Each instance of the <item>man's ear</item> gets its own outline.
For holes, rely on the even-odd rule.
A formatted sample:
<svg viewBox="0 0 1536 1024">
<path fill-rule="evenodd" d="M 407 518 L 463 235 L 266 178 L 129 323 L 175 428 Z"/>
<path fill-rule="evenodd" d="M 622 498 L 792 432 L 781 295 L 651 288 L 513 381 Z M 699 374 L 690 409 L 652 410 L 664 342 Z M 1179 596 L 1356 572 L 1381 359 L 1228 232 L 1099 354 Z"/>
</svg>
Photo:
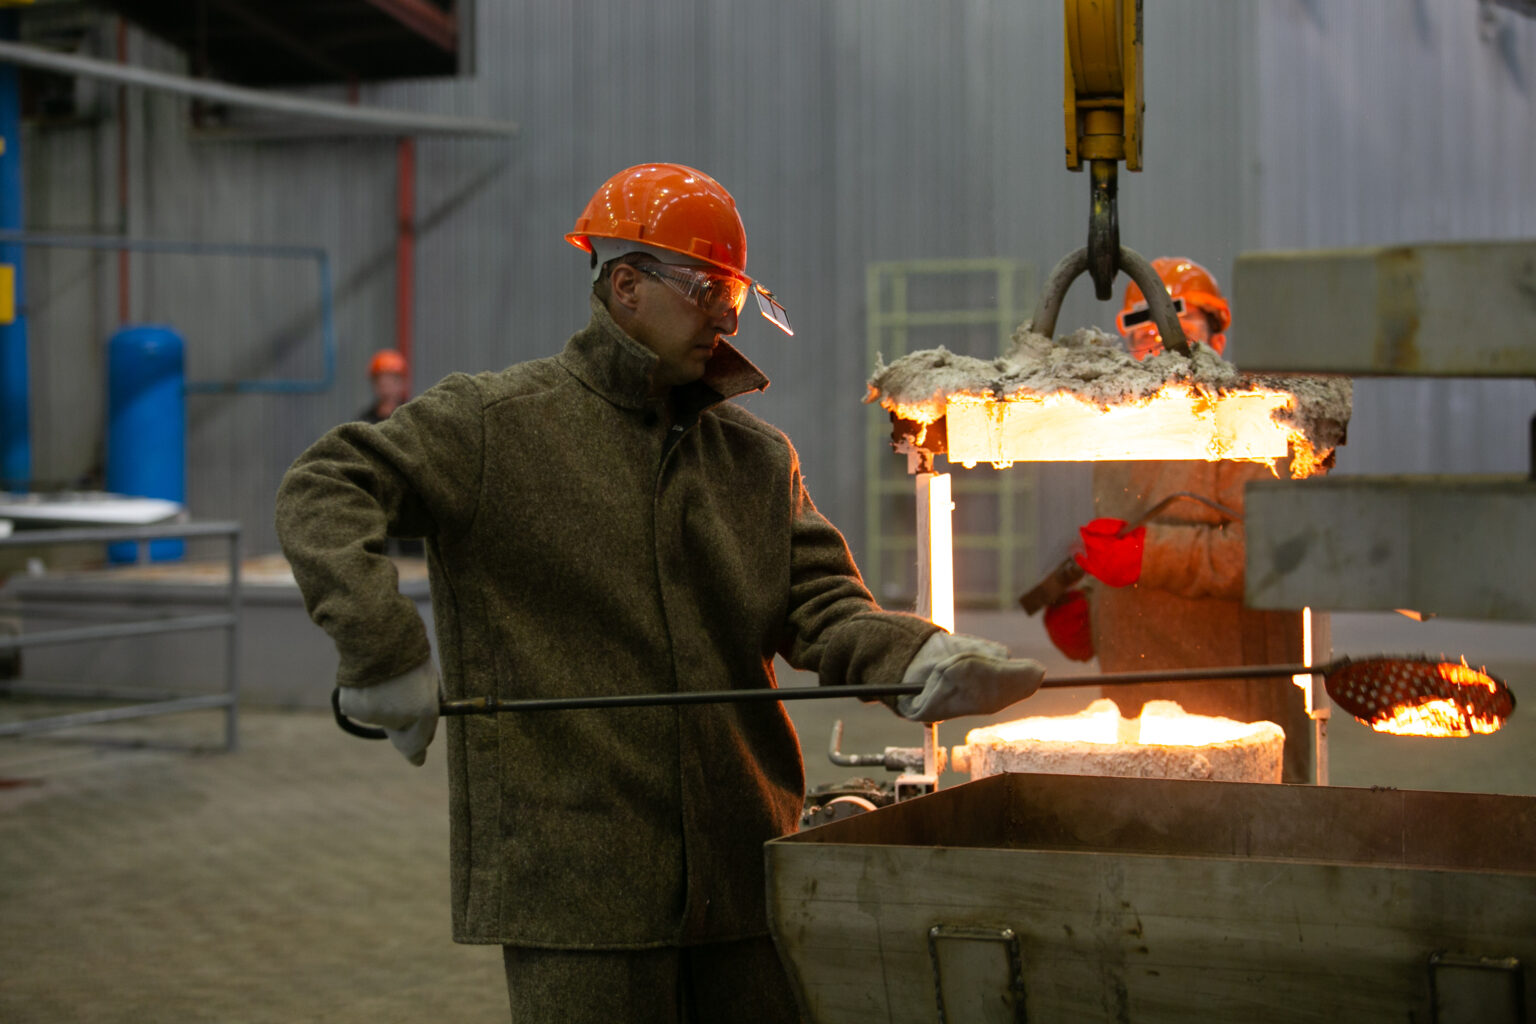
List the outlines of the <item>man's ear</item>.
<svg viewBox="0 0 1536 1024">
<path fill-rule="evenodd" d="M 614 302 L 630 310 L 636 309 L 639 301 L 638 286 L 643 275 L 632 265 L 625 263 L 617 263 L 610 268 L 609 275 L 610 292 Z"/>
</svg>

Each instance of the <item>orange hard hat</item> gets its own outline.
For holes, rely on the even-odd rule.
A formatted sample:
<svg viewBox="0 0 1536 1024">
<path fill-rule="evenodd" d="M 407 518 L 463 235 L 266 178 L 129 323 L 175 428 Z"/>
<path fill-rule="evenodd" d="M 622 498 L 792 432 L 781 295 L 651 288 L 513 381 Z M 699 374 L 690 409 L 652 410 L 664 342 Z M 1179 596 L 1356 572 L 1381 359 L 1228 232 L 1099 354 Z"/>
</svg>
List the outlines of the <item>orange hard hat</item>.
<svg viewBox="0 0 1536 1024">
<path fill-rule="evenodd" d="M 369 376 L 374 377 L 387 372 L 404 376 L 407 371 L 407 362 L 401 353 L 392 349 L 385 349 L 375 353 L 369 364 Z"/>
<path fill-rule="evenodd" d="M 1187 258 L 1161 257 L 1152 261 L 1152 266 L 1175 301 L 1176 309 L 1187 334 L 1194 334 L 1196 328 L 1208 328 L 1208 344 L 1219 353 L 1225 348 L 1224 332 L 1231 322 L 1230 307 L 1212 275 L 1201 265 Z M 1116 319 L 1120 333 L 1127 338 L 1133 355 L 1143 359 L 1161 346 L 1161 338 L 1151 318 L 1143 292 L 1132 280 L 1126 289 L 1122 311 Z"/>
<path fill-rule="evenodd" d="M 614 239 L 682 255 L 744 279 L 747 254 L 745 230 L 731 194 L 713 178 L 693 168 L 671 162 L 632 166 L 612 176 L 596 191 L 565 238 L 580 250 L 593 252 L 592 238 Z"/>
</svg>

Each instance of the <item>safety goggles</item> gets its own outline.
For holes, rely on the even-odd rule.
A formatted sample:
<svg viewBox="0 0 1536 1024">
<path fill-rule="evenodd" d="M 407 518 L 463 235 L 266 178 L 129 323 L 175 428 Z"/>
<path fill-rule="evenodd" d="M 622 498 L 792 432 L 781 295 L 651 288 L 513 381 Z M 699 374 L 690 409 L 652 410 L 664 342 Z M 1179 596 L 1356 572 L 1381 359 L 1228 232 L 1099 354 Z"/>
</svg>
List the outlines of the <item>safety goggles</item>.
<svg viewBox="0 0 1536 1024">
<path fill-rule="evenodd" d="M 697 306 L 710 318 L 721 317 L 730 309 L 740 314 L 750 287 L 749 282 L 735 277 L 691 267 L 658 263 L 640 262 L 634 264 L 637 270 L 658 279 Z"/>
<path fill-rule="evenodd" d="M 1150 308 L 1145 303 L 1141 303 L 1128 310 L 1122 311 L 1117 317 L 1117 324 L 1122 334 L 1129 334 L 1134 327 L 1152 322 L 1153 318 Z M 1186 310 L 1186 305 L 1182 297 L 1171 297 L 1177 315 L 1183 316 Z"/>
<path fill-rule="evenodd" d="M 784 308 L 767 289 L 755 283 L 734 276 L 692 267 L 652 262 L 638 262 L 633 264 L 637 270 L 657 279 L 694 304 L 710 319 L 718 318 L 733 309 L 739 316 L 749 290 L 756 295 L 760 312 L 788 335 L 793 334 Z"/>
</svg>

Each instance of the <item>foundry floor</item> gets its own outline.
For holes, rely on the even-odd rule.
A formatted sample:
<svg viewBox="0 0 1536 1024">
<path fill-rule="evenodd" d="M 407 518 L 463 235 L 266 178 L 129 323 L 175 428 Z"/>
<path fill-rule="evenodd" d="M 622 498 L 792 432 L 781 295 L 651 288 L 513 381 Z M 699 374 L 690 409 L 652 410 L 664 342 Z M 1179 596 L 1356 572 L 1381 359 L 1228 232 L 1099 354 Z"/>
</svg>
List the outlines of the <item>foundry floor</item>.
<svg viewBox="0 0 1536 1024">
<path fill-rule="evenodd" d="M 457 946 L 449 940 L 444 763 L 435 750 L 422 770 L 412 770 L 387 746 L 342 737 L 326 713 L 242 710 L 238 753 L 219 753 L 223 725 L 217 712 L 197 712 L 0 742 L 0 1022 L 247 1023 L 315 1021 L 352 1024 L 439 1020 L 468 1024 L 506 1020 L 499 949 Z M 1345 719 L 1335 721 L 1330 744 L 1333 784 L 1536 794 L 1536 715 L 1516 715 L 1499 735 L 1463 741 L 1406 740 L 1377 736 Z M 843 750 L 865 752 L 920 742 L 915 728 L 879 708 L 840 701 L 792 703 L 812 786 L 873 771 L 832 766 L 824 754 L 834 719 L 847 721 Z M 1448 638 L 1485 653 L 1490 669 L 1506 677 L 1527 708 L 1536 708 L 1536 651 L 1528 628 L 1489 627 L 1492 632 Z M 1016 652 L 1041 657 L 1055 675 L 1082 673 L 1039 648 L 1037 636 L 1010 636 L 1001 619 L 962 618 L 960 628 L 1009 642 Z M 1080 709 L 1098 690 L 1045 691 L 1030 702 L 1031 713 L 1058 713 Z M 1342 633 L 1341 653 L 1379 644 L 1375 621 Z M 1440 650 L 1446 636 L 1425 632 L 1420 648 Z M 945 744 L 964 739 L 958 722 L 940 731 Z"/>
</svg>

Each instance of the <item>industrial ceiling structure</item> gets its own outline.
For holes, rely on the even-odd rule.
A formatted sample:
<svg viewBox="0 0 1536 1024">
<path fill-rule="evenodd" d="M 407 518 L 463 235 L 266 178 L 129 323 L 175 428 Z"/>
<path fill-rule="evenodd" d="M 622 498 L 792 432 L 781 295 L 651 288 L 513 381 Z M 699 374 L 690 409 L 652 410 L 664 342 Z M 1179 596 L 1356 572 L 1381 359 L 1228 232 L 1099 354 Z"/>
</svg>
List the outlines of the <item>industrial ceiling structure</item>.
<svg viewBox="0 0 1536 1024">
<path fill-rule="evenodd" d="M 453 0 L 207 0 L 188 4 L 179 0 L 104 0 L 102 5 L 187 53 L 194 71 L 205 77 L 254 86 L 365 82 L 392 78 L 452 75 L 461 71 L 461 35 L 457 6 Z"/>
</svg>

